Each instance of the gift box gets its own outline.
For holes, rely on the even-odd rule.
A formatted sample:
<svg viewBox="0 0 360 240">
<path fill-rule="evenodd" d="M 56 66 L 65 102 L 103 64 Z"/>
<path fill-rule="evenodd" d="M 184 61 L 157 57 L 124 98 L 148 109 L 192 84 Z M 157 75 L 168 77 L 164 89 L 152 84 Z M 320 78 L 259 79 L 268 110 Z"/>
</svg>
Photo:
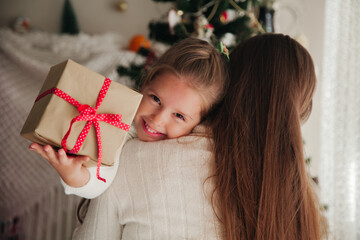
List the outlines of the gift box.
<svg viewBox="0 0 360 240">
<path fill-rule="evenodd" d="M 20 133 L 25 138 L 31 141 L 44 145 L 49 144 L 56 148 L 63 148 L 69 153 L 89 156 L 92 161 L 87 161 L 87 166 L 97 165 L 99 170 L 100 164 L 107 165 L 113 165 L 116 154 L 121 148 L 126 139 L 127 134 L 136 112 L 142 98 L 141 94 L 119 83 L 112 81 L 97 73 L 69 59 L 50 68 L 49 72 L 37 98 Z"/>
</svg>

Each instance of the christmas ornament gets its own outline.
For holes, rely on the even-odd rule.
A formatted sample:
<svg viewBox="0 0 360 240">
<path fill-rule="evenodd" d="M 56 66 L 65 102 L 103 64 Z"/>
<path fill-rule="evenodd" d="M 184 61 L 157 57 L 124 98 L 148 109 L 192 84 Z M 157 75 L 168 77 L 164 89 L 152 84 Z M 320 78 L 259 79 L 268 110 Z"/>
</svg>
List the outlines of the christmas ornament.
<svg viewBox="0 0 360 240">
<path fill-rule="evenodd" d="M 223 11 L 220 16 L 220 21 L 224 24 L 226 24 L 236 19 L 238 14 L 236 10 L 232 9 L 228 9 L 224 11 Z"/>
<path fill-rule="evenodd" d="M 208 41 L 210 41 L 210 38 L 213 33 L 214 29 L 213 25 L 209 23 L 207 19 L 204 15 L 200 15 L 196 20 L 194 23 L 194 28 L 195 30 L 193 35 L 198 38 Z"/>
<path fill-rule="evenodd" d="M 126 0 L 119 0 L 116 5 L 117 6 L 117 10 L 121 12 L 126 11 L 128 8 L 128 4 Z"/>
<path fill-rule="evenodd" d="M 27 17 L 19 17 L 15 19 L 13 26 L 13 30 L 16 32 L 21 33 L 25 33 L 30 31 L 31 30 L 30 21 Z"/>
<path fill-rule="evenodd" d="M 174 9 L 170 9 L 168 15 L 168 21 L 170 33 L 173 35 L 175 34 L 174 29 L 175 26 L 181 22 L 181 15 L 180 14 L 182 14 L 183 14 L 182 12 L 178 11 L 177 13 Z M 180 12 L 180 13 L 179 15 L 179 12 Z"/>
<path fill-rule="evenodd" d="M 236 45 L 236 36 L 234 34 L 230 33 L 226 33 L 221 37 L 220 41 L 227 46 L 232 47 Z"/>
<path fill-rule="evenodd" d="M 210 40 L 211 36 L 213 35 L 214 29 L 213 25 L 211 24 L 207 24 L 205 27 L 205 32 L 204 30 L 205 35 L 204 36 L 205 39 Z"/>
<path fill-rule="evenodd" d="M 138 52 L 141 47 L 146 48 L 144 49 L 149 49 L 150 47 L 150 43 L 148 39 L 146 39 L 144 35 L 138 34 L 140 35 L 135 35 L 130 41 L 128 48 L 130 50 L 136 52 Z"/>
</svg>

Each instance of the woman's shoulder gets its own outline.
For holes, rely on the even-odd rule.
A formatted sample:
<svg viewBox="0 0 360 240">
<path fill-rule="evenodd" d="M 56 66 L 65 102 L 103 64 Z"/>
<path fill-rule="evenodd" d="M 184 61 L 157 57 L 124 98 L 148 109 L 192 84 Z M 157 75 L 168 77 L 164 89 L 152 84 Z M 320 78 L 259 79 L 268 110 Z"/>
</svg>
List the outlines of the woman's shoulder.
<svg viewBox="0 0 360 240">
<path fill-rule="evenodd" d="M 119 170 L 112 186 L 115 196 L 111 199 L 118 199 L 123 223 L 131 222 L 127 228 L 130 236 L 133 224 L 138 224 L 136 231 L 143 233 L 151 231 L 157 234 L 158 239 L 169 239 L 170 235 L 184 238 L 189 235 L 193 239 L 209 239 L 201 236 L 206 235 L 210 238 L 218 233 L 218 220 L 213 211 L 210 199 L 212 192 L 212 181 L 208 179 L 211 175 L 212 163 L 210 143 L 210 138 L 205 135 L 202 128 L 196 128 L 192 134 L 176 139 L 171 139 L 153 142 L 143 142 L 136 138 L 128 141 L 124 146 L 120 159 Z M 140 211 L 129 211 L 135 206 Z M 133 223 L 135 218 L 137 222 Z"/>
<path fill-rule="evenodd" d="M 154 163 L 145 163 L 149 161 L 166 162 L 166 165 L 179 160 L 183 163 L 189 162 L 196 163 L 207 162 L 212 154 L 211 139 L 206 133 L 204 126 L 199 126 L 189 135 L 174 139 L 169 139 L 152 142 L 144 142 L 136 138 L 128 141 L 124 146 L 122 150 L 120 161 L 130 162 L 128 163 L 133 165 L 134 162 L 142 162 L 147 165 L 150 165 Z"/>
<path fill-rule="evenodd" d="M 211 151 L 210 145 L 212 141 L 210 135 L 209 135 L 206 127 L 202 125 L 197 125 L 190 134 L 179 138 L 171 139 L 167 139 L 159 141 L 151 142 L 144 142 L 136 138 L 130 140 L 124 147 L 123 151 L 132 151 L 128 148 L 133 148 L 142 152 L 148 152 L 146 151 L 154 152 L 155 149 L 162 151 L 160 152 L 173 151 L 171 152 L 187 149 L 187 151 L 191 149 L 200 151 L 202 150 Z"/>
</svg>

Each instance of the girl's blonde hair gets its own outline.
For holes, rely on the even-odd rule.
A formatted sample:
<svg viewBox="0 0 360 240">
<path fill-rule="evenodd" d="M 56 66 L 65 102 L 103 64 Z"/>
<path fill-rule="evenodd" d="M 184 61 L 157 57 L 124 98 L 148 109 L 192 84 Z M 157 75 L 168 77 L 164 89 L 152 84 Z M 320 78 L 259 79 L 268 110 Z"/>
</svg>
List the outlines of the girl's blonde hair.
<svg viewBox="0 0 360 240">
<path fill-rule="evenodd" d="M 214 193 L 217 199 L 214 203 L 219 217 L 223 224 L 225 239 L 287 240 L 292 239 L 306 240 L 311 239 L 320 240 L 322 236 L 320 207 L 316 196 L 313 190 L 312 182 L 305 169 L 305 160 L 303 152 L 303 144 L 301 132 L 301 122 L 307 118 L 311 111 L 312 101 L 316 80 L 313 61 L 307 50 L 294 40 L 287 36 L 280 34 L 264 34 L 249 39 L 237 46 L 230 56 L 230 87 L 224 98 L 223 104 L 219 106 L 213 126 L 216 189 Z"/>
<path fill-rule="evenodd" d="M 182 79 L 187 79 L 189 86 L 197 90 L 202 97 L 205 103 L 205 109 L 203 109 L 202 116 L 206 115 L 222 98 L 228 83 L 228 70 L 226 59 L 219 51 L 206 41 L 195 38 L 187 38 L 175 44 L 169 49 L 150 67 L 146 76 L 140 86 L 140 90 L 142 90 L 157 76 L 165 71 L 169 71 Z"/>
</svg>

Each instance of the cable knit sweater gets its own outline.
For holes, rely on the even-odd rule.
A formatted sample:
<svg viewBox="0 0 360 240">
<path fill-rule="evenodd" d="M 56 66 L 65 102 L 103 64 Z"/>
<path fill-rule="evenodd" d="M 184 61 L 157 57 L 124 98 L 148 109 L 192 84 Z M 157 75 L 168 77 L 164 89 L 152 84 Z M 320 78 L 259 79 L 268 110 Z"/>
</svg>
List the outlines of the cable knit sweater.
<svg viewBox="0 0 360 240">
<path fill-rule="evenodd" d="M 221 239 L 221 229 L 211 204 L 211 196 L 213 187 L 212 180 L 208 178 L 211 174 L 212 160 L 209 139 L 205 137 L 192 136 L 180 137 L 182 138 L 147 143 L 134 139 L 127 142 L 124 147 L 121 154 L 118 171 L 112 184 L 100 197 L 92 199 L 84 222 L 75 230 L 73 240 L 82 239 L 86 240 L 97 239 L 101 240 L 128 239 L 164 239 L 168 240 L 175 239 Z"/>
</svg>

